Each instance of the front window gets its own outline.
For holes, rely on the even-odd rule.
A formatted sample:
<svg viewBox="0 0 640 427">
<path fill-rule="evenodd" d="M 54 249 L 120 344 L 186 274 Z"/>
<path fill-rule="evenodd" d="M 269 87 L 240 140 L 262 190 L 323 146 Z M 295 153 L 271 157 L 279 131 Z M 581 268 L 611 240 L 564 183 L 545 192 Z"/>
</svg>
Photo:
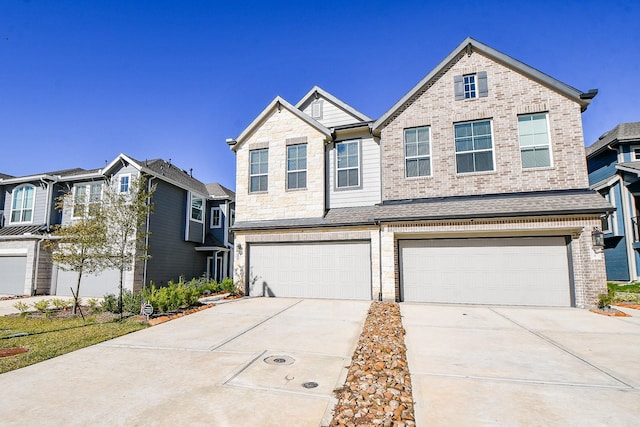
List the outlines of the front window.
<svg viewBox="0 0 640 427">
<path fill-rule="evenodd" d="M 75 218 L 80 218 L 86 216 L 93 216 L 98 208 L 99 208 L 102 197 L 102 183 L 92 183 L 88 184 L 83 184 L 75 185 L 73 191 L 73 211 L 72 216 Z"/>
<path fill-rule="evenodd" d="M 229 226 L 233 226 L 235 223 L 235 210 L 231 208 L 230 213 Z"/>
<path fill-rule="evenodd" d="M 287 146 L 287 189 L 302 189 L 306 188 L 307 168 L 307 144 L 301 144 L 299 145 Z"/>
<path fill-rule="evenodd" d="M 406 177 L 431 176 L 430 151 L 430 142 L 429 127 L 421 127 L 423 128 L 405 129 L 404 133 L 405 145 L 405 173 Z"/>
<path fill-rule="evenodd" d="M 213 228 L 220 228 L 221 226 L 221 209 L 217 207 L 213 207 L 211 211 L 211 223 L 210 227 Z"/>
<path fill-rule="evenodd" d="M 337 188 L 359 187 L 360 183 L 359 141 L 348 141 L 346 142 L 341 142 L 336 144 L 337 169 Z"/>
<path fill-rule="evenodd" d="M 533 114 L 533 115 L 518 116 L 518 125 L 522 164 L 522 168 L 528 168 L 547 167 L 551 165 L 550 150 L 550 142 L 547 123 L 547 114 Z"/>
<path fill-rule="evenodd" d="M 494 170 L 491 125 L 490 121 L 480 121 L 478 122 L 463 123 L 454 125 L 455 135 L 456 161 L 457 173 L 463 173 L 489 171 Z"/>
<path fill-rule="evenodd" d="M 601 223 L 602 232 L 606 234 L 614 232 L 613 224 L 614 220 L 613 212 L 612 214 L 606 214 L 601 217 Z M 612 198 L 611 199 L 610 189 L 603 190 L 601 194 L 609 203 L 613 205 Z"/>
<path fill-rule="evenodd" d="M 27 222 L 31 222 L 33 218 L 33 209 L 34 203 L 35 187 L 30 185 L 26 185 L 16 188 L 13 192 L 10 218 L 12 223 Z"/>
<path fill-rule="evenodd" d="M 119 192 L 122 193 L 127 193 L 129 192 L 130 180 L 130 175 L 121 175 L 119 179 Z"/>
<path fill-rule="evenodd" d="M 476 98 L 476 85 L 475 74 L 471 74 L 467 75 L 463 75 L 464 90 L 464 98 L 467 99 L 472 98 Z"/>
<path fill-rule="evenodd" d="M 203 220 L 203 198 L 194 196 L 192 196 L 191 201 L 191 219 L 195 221 L 202 222 Z"/>
<path fill-rule="evenodd" d="M 259 150 L 254 150 L 250 152 L 250 192 L 266 192 L 268 189 L 268 149 L 261 149 Z"/>
</svg>

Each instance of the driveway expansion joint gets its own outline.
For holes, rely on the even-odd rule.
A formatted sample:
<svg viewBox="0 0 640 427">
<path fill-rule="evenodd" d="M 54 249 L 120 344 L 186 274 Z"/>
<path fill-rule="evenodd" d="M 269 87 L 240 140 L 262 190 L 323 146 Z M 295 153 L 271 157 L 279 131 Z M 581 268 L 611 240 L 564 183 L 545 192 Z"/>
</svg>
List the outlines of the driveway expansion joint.
<svg viewBox="0 0 640 427">
<path fill-rule="evenodd" d="M 492 307 L 488 307 L 489 310 L 501 317 L 543 340 L 585 364 L 609 377 L 618 383 L 623 384 L 625 389 L 630 389 L 634 390 L 637 388 L 604 369 L 588 361 L 584 358 L 552 339 L 541 333 L 533 330 L 523 325 L 504 314 L 497 311 Z"/>
</svg>

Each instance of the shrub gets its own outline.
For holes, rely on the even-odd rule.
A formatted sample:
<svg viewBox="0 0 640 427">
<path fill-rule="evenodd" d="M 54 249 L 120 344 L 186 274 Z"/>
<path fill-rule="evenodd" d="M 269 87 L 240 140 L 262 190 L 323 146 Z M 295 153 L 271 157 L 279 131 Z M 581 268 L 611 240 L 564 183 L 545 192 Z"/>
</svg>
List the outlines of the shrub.
<svg viewBox="0 0 640 427">
<path fill-rule="evenodd" d="M 52 301 L 53 306 L 57 309 L 62 310 L 66 309 L 72 305 L 72 302 L 68 300 L 58 298 L 54 298 Z"/>
<path fill-rule="evenodd" d="M 35 309 L 42 313 L 46 313 L 49 307 L 50 301 L 47 299 L 43 299 L 32 304 Z"/>
<path fill-rule="evenodd" d="M 19 301 L 15 303 L 14 302 L 13 307 L 20 311 L 20 315 L 21 317 L 25 317 L 27 315 L 27 311 L 29 307 L 29 305 L 22 301 Z"/>
<path fill-rule="evenodd" d="M 196 305 L 200 294 L 199 289 L 195 286 L 185 284 L 181 279 L 177 284 L 172 281 L 170 281 L 168 286 L 158 288 L 153 284 L 142 292 L 145 301 L 153 306 L 155 312 L 167 312 Z"/>
<path fill-rule="evenodd" d="M 118 311 L 118 298 L 113 294 L 105 294 L 101 306 L 101 310 L 104 311 L 108 312 L 117 313 Z"/>
<path fill-rule="evenodd" d="M 600 294 L 598 297 L 598 308 L 603 309 L 608 308 L 613 301 L 613 293 L 609 292 L 605 294 Z"/>
<path fill-rule="evenodd" d="M 236 295 L 237 293 L 237 289 L 231 278 L 226 278 L 221 282 L 220 286 L 223 291 L 226 292 L 230 293 L 232 295 Z"/>
<path fill-rule="evenodd" d="M 98 308 L 98 299 L 94 298 L 90 298 L 89 300 L 88 298 L 87 304 L 88 304 L 91 311 L 96 311 Z"/>
<path fill-rule="evenodd" d="M 135 293 L 129 290 L 123 290 L 123 312 L 128 313 L 139 314 L 141 310 L 142 300 L 143 295 L 139 292 Z"/>
</svg>

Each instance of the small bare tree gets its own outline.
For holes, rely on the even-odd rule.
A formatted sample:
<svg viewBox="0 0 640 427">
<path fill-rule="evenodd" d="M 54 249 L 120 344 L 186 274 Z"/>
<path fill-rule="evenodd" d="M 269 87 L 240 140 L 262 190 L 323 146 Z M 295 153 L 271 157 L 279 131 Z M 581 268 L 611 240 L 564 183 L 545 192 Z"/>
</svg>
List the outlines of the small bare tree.
<svg viewBox="0 0 640 427">
<path fill-rule="evenodd" d="M 80 197 L 75 197 L 70 193 L 59 198 L 55 208 L 68 213 L 72 217 L 77 215 L 78 219 L 65 224 L 52 227 L 52 239 L 46 242 L 45 246 L 52 250 L 52 260 L 58 264 L 63 271 L 72 271 L 77 273 L 77 278 L 73 309 L 73 314 L 76 314 L 81 282 L 84 273 L 90 274 L 102 271 L 105 267 L 105 260 L 102 254 L 106 239 L 104 226 L 94 213 L 100 207 L 93 203 L 91 211 Z"/>
<path fill-rule="evenodd" d="M 120 186 L 114 185 L 107 185 L 103 191 L 102 206 L 98 211 L 96 217 L 105 229 L 106 238 L 104 256 L 107 265 L 119 271 L 119 310 L 122 314 L 122 303 L 124 272 L 132 270 L 135 260 L 143 260 L 149 258 L 146 242 L 149 232 L 146 226 L 148 217 L 153 211 L 151 199 L 156 187 L 155 185 L 150 185 L 146 177 L 142 176 L 132 180 L 127 191 L 122 192 Z"/>
</svg>

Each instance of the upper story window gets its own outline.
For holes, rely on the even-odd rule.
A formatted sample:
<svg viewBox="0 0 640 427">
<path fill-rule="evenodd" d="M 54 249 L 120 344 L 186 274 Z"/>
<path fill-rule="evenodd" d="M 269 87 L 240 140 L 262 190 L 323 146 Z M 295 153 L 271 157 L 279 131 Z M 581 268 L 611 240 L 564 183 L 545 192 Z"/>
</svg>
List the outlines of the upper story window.
<svg viewBox="0 0 640 427">
<path fill-rule="evenodd" d="M 464 91 L 464 99 L 472 98 L 476 98 L 476 74 L 463 75 Z"/>
<path fill-rule="evenodd" d="M 476 73 L 454 76 L 454 86 L 455 100 L 474 99 L 488 96 L 488 90 L 487 75 L 486 71 Z"/>
<path fill-rule="evenodd" d="M 229 222 L 229 226 L 233 226 L 235 223 L 235 209 L 230 209 L 230 215 Z"/>
<path fill-rule="evenodd" d="M 72 218 L 78 218 L 94 215 L 95 211 L 99 207 L 102 197 L 102 183 L 90 183 L 86 184 L 80 184 L 74 185 L 73 192 L 73 207 Z"/>
<path fill-rule="evenodd" d="M 608 215 L 606 214 L 601 217 L 601 222 L 602 232 L 606 234 L 613 233 L 614 231 L 614 225 L 615 211 Z M 610 192 L 610 188 L 604 189 L 606 190 L 601 190 L 601 194 L 610 204 L 615 205 L 611 196 Z"/>
<path fill-rule="evenodd" d="M 307 182 L 307 144 L 300 144 L 298 145 L 287 146 L 287 189 L 302 189 L 306 188 Z"/>
<path fill-rule="evenodd" d="M 639 159 L 640 161 L 640 148 L 636 148 L 638 147 L 634 148 L 633 147 L 633 151 L 632 160 L 638 161 Z"/>
<path fill-rule="evenodd" d="M 35 191 L 35 187 L 31 185 L 24 185 L 13 190 L 12 199 L 10 219 L 11 223 L 30 222 L 33 220 L 33 214 Z"/>
<path fill-rule="evenodd" d="M 203 214 L 204 198 L 192 195 L 191 198 L 191 212 L 190 219 L 199 222 L 203 222 Z"/>
<path fill-rule="evenodd" d="M 266 192 L 268 189 L 268 149 L 261 149 L 250 151 L 250 183 L 249 192 Z"/>
<path fill-rule="evenodd" d="M 518 117 L 519 138 L 523 168 L 534 168 L 551 166 L 550 145 L 550 141 L 547 122 L 547 114 L 533 114 L 531 115 L 524 115 Z"/>
<path fill-rule="evenodd" d="M 214 207 L 211 209 L 211 213 L 210 228 L 220 228 L 222 223 L 221 218 L 221 209 L 218 207 Z"/>
<path fill-rule="evenodd" d="M 119 192 L 122 193 L 128 193 L 129 191 L 131 177 L 128 173 L 127 175 L 121 175 L 119 178 Z"/>
<path fill-rule="evenodd" d="M 360 184 L 360 158 L 359 141 L 355 140 L 336 143 L 336 156 L 337 188 L 341 188 L 358 187 Z"/>
<path fill-rule="evenodd" d="M 405 147 L 405 173 L 406 177 L 431 176 L 430 147 L 430 127 L 420 127 L 422 128 L 405 129 L 404 133 Z"/>
<path fill-rule="evenodd" d="M 491 122 L 487 120 L 483 121 L 456 124 L 454 125 L 455 135 L 456 161 L 457 173 L 463 173 L 489 171 L 494 171 L 492 138 L 491 131 Z"/>
</svg>

